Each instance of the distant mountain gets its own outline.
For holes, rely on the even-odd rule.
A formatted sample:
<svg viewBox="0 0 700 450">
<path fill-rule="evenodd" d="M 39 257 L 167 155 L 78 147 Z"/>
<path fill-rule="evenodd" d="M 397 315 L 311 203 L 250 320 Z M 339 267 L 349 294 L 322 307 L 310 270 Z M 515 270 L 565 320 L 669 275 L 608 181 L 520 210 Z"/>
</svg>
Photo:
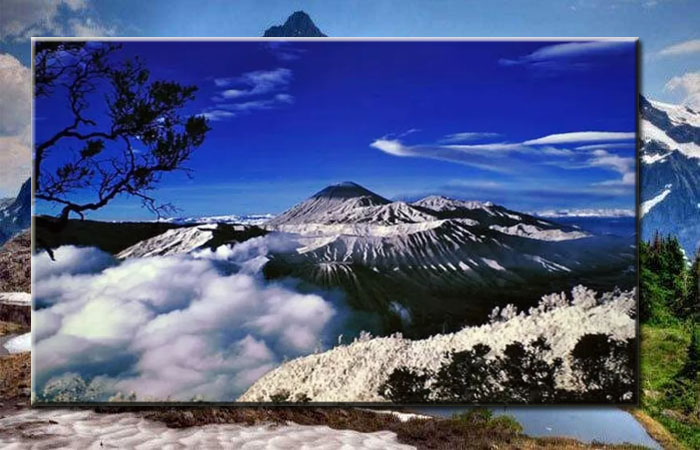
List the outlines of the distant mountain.
<svg viewBox="0 0 700 450">
<path fill-rule="evenodd" d="M 272 255 L 264 270 L 269 278 L 291 276 L 325 288 L 340 288 L 356 308 L 386 313 L 399 304 L 413 316 L 413 325 L 423 332 L 435 332 L 438 322 L 442 326 L 463 326 L 466 321 L 480 322 L 493 307 L 495 302 L 516 301 L 534 304 L 541 295 L 586 283 L 601 289 L 633 286 L 634 278 L 628 269 L 634 264 L 633 237 L 600 236 L 572 227 L 511 210 L 489 202 L 467 202 L 433 195 L 413 203 L 393 202 L 354 183 L 346 182 L 327 187 L 263 225 L 267 229 L 295 234 L 301 246 L 297 251 Z"/>
<path fill-rule="evenodd" d="M 297 11 L 290 16 L 282 26 L 273 26 L 267 29 L 264 34 L 264 37 L 326 37 L 313 22 L 309 16 L 304 11 Z"/>
<path fill-rule="evenodd" d="M 642 238 L 649 241 L 657 231 L 666 234 L 670 233 L 678 237 L 688 257 L 692 257 L 700 246 L 700 112 L 685 106 L 651 101 L 641 96 L 640 100 L 641 112 L 641 169 L 640 173 L 641 189 Z"/>
<path fill-rule="evenodd" d="M 164 223 L 169 223 L 181 225 L 211 224 L 218 223 L 249 225 L 259 225 L 268 221 L 275 216 L 271 214 L 258 214 L 240 215 L 230 214 L 232 215 L 208 216 L 176 217 L 158 219 L 158 221 Z"/>
<path fill-rule="evenodd" d="M 11 201 L 6 201 L 0 204 L 0 242 L 3 242 L 19 232 L 28 228 L 31 226 L 31 185 L 30 180 L 26 180 L 21 187 L 17 197 Z"/>
<path fill-rule="evenodd" d="M 535 216 L 549 218 L 568 218 L 572 217 L 589 218 L 610 218 L 631 217 L 635 217 L 635 211 L 630 209 L 612 208 L 600 208 L 598 209 L 565 209 L 547 210 L 531 213 Z"/>
</svg>

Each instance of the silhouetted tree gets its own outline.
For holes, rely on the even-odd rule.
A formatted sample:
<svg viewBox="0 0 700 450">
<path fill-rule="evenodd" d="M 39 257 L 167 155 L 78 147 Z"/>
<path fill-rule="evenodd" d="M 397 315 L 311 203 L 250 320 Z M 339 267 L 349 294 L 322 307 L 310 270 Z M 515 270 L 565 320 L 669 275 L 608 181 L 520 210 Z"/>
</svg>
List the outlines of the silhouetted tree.
<svg viewBox="0 0 700 450">
<path fill-rule="evenodd" d="M 82 217 L 84 212 L 101 208 L 121 194 L 139 198 L 145 207 L 158 215 L 172 205 L 158 205 L 150 193 L 165 173 L 183 169 L 183 164 L 202 143 L 209 129 L 206 119 L 202 116 L 181 114 L 184 106 L 194 98 L 196 86 L 185 86 L 173 81 L 151 80 L 150 72 L 139 58 L 119 58 L 120 45 L 111 43 L 59 42 L 37 42 L 35 48 L 35 96 L 61 100 L 67 114 L 52 118 L 52 123 L 65 122 L 47 138 L 35 144 L 33 180 L 36 198 L 59 205 L 61 222 L 65 223 L 72 212 Z"/>
<path fill-rule="evenodd" d="M 586 334 L 578 341 L 571 354 L 573 361 L 571 366 L 578 381 L 586 388 L 581 396 L 582 400 L 618 402 L 633 400 L 636 394 L 636 339 L 629 339 L 623 342 L 614 340 L 605 334 Z"/>
<path fill-rule="evenodd" d="M 447 401 L 475 402 L 492 399 L 495 391 L 493 376 L 495 367 L 491 365 L 491 361 L 487 360 L 486 356 L 490 351 L 490 347 L 482 344 L 477 344 L 470 350 L 459 352 L 454 352 L 448 355 L 450 362 L 442 366 L 437 374 L 434 387 L 440 400 Z"/>
<path fill-rule="evenodd" d="M 427 373 L 421 374 L 409 368 L 401 367 L 392 371 L 387 380 L 379 388 L 379 395 L 396 403 L 423 403 L 427 401 L 430 391 L 426 386 L 426 382 L 430 379 L 430 374 Z"/>
<path fill-rule="evenodd" d="M 551 348 L 544 337 L 539 337 L 527 347 L 520 342 L 511 343 L 505 349 L 502 356 L 498 357 L 498 365 L 504 377 L 502 382 L 503 388 L 500 394 L 501 401 L 524 403 L 541 403 L 555 401 L 559 393 L 556 386 L 556 375 L 562 368 L 564 361 L 560 358 L 554 358 L 550 363 L 545 359 L 545 355 Z"/>
</svg>

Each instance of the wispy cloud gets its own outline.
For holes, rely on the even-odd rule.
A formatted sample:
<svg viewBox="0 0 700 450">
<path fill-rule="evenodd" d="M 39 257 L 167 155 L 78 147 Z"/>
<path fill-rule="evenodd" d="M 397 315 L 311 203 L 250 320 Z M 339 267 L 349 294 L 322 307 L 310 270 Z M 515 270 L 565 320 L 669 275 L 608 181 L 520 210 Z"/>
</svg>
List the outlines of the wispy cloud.
<svg viewBox="0 0 700 450">
<path fill-rule="evenodd" d="M 696 109 L 700 109 L 700 71 L 686 73 L 681 76 L 674 76 L 668 81 L 664 87 L 664 91 L 679 91 L 684 97 L 681 103 Z"/>
<path fill-rule="evenodd" d="M 229 111 L 214 109 L 207 110 L 207 111 L 200 114 L 211 121 L 219 121 L 235 117 L 235 113 Z"/>
<path fill-rule="evenodd" d="M 248 72 L 236 77 L 216 78 L 214 81 L 218 87 L 237 86 L 237 87 L 224 90 L 220 94 L 221 98 L 229 99 L 253 96 L 266 94 L 284 89 L 288 86 L 292 79 L 292 71 L 286 68 L 278 68 L 271 70 L 261 70 Z"/>
<path fill-rule="evenodd" d="M 269 51 L 279 60 L 285 62 L 289 62 L 297 60 L 302 57 L 302 56 L 307 50 L 298 48 L 293 46 L 292 43 L 283 41 L 272 41 L 264 44 Z"/>
<path fill-rule="evenodd" d="M 632 148 L 636 145 L 633 141 L 628 143 L 608 143 L 590 144 L 576 147 L 575 150 L 586 150 L 607 149 Z"/>
<path fill-rule="evenodd" d="M 444 143 L 472 142 L 476 140 L 491 139 L 499 137 L 500 135 L 499 133 L 487 132 L 460 132 L 446 135 L 438 141 Z"/>
<path fill-rule="evenodd" d="M 621 174 L 622 178 L 619 180 L 611 180 L 602 182 L 596 184 L 610 186 L 614 185 L 629 186 L 633 186 L 636 178 L 635 173 L 635 159 L 632 157 L 622 157 L 618 155 L 612 154 L 604 150 L 600 149 L 593 152 L 593 156 L 587 163 L 592 167 L 600 167 L 615 171 Z"/>
<path fill-rule="evenodd" d="M 658 52 L 658 56 L 673 56 L 690 54 L 695 53 L 700 53 L 700 39 L 692 39 L 665 47 Z"/>
<path fill-rule="evenodd" d="M 621 178 L 591 185 L 595 189 L 602 185 L 621 187 L 634 185 L 635 179 L 635 161 L 633 157 L 627 157 L 608 152 L 605 148 L 613 148 L 623 140 L 633 140 L 636 133 L 618 132 L 585 131 L 554 134 L 521 142 L 499 142 L 475 144 L 446 144 L 441 139 L 436 143 L 407 145 L 400 138 L 385 136 L 371 142 L 369 146 L 392 156 L 403 157 L 435 159 L 475 167 L 480 169 L 509 174 L 516 178 L 541 173 L 542 167 L 551 166 L 567 170 L 604 169 L 620 174 Z M 600 144 L 579 146 L 572 150 L 566 144 L 597 142 Z M 625 143 L 624 147 L 633 148 L 633 143 Z M 447 136 L 456 136 L 461 133 L 455 133 Z"/>
<path fill-rule="evenodd" d="M 583 131 L 581 132 L 573 132 L 554 134 L 535 139 L 529 140 L 524 142 L 525 145 L 558 144 L 580 143 L 589 142 L 615 141 L 628 140 L 634 140 L 635 136 L 635 132 L 612 132 L 590 131 Z"/>
<path fill-rule="evenodd" d="M 498 172 L 510 172 L 511 168 L 506 164 L 494 160 L 494 156 L 498 156 L 498 153 L 504 154 L 512 149 L 508 148 L 513 144 L 491 144 L 468 146 L 441 145 L 437 144 L 421 145 L 406 145 L 397 139 L 380 138 L 372 142 L 369 146 L 394 156 L 403 157 L 424 158 L 440 160 L 466 165 L 486 170 Z"/>
<path fill-rule="evenodd" d="M 498 61 L 502 66 L 523 66 L 544 73 L 554 73 L 569 70 L 580 70 L 589 68 L 594 63 L 596 58 L 627 52 L 634 43 L 627 41 L 609 41 L 602 41 L 570 42 L 544 46 L 528 54 L 515 58 L 503 58 Z"/>
<path fill-rule="evenodd" d="M 215 104 L 205 109 L 201 114 L 214 122 L 233 118 L 239 115 L 256 111 L 275 109 L 287 105 L 294 104 L 295 98 L 287 92 L 293 77 L 292 71 L 286 68 L 277 68 L 272 70 L 260 70 L 248 72 L 239 76 L 216 78 L 214 80 L 215 85 L 220 88 L 225 88 L 212 98 Z"/>
</svg>

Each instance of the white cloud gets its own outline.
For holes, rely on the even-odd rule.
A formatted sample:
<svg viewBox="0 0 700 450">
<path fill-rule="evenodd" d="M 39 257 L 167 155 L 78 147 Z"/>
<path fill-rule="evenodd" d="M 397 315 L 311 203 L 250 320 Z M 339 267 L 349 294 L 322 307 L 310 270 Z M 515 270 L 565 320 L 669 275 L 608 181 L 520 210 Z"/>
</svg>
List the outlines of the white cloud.
<svg viewBox="0 0 700 450">
<path fill-rule="evenodd" d="M 700 71 L 695 72 L 688 72 L 681 76 L 675 76 L 668 81 L 664 87 L 664 91 L 680 91 L 684 98 L 682 103 L 696 109 L 700 109 Z"/>
<path fill-rule="evenodd" d="M 617 186 L 633 186 L 636 180 L 635 171 L 635 158 L 631 157 L 622 157 L 618 155 L 612 154 L 602 149 L 598 149 L 593 152 L 593 157 L 588 161 L 589 167 L 600 167 L 619 172 L 623 177 L 618 180 L 613 180 L 597 183 L 598 185 Z"/>
<path fill-rule="evenodd" d="M 109 27 L 93 18 L 87 17 L 88 18 L 76 19 L 71 19 L 69 22 L 69 26 L 72 32 L 71 35 L 78 37 L 97 37 L 112 36 L 116 35 L 116 27 Z"/>
<path fill-rule="evenodd" d="M 30 97 L 30 84 L 31 76 L 29 68 L 22 65 L 14 56 L 7 54 L 0 54 L 0 150 L 0 190 L 5 195 L 15 195 L 20 186 L 28 177 L 30 173 L 31 156 L 30 145 L 30 124 L 31 120 Z"/>
<path fill-rule="evenodd" d="M 493 157 L 504 156 L 512 152 L 527 151 L 527 149 L 519 144 L 502 143 L 471 145 L 441 145 L 437 144 L 427 145 L 404 145 L 399 139 L 380 138 L 372 142 L 369 146 L 394 156 L 424 158 L 447 161 L 496 172 L 509 172 L 513 169 L 501 161 L 495 161 Z"/>
<path fill-rule="evenodd" d="M 210 109 L 200 114 L 211 121 L 218 121 L 227 119 L 235 117 L 235 114 L 229 111 L 222 110 L 218 109 Z"/>
<path fill-rule="evenodd" d="M 236 77 L 222 78 L 215 78 L 214 83 L 219 87 L 236 86 L 224 90 L 211 99 L 217 104 L 203 110 L 202 115 L 214 121 L 229 119 L 248 112 L 274 109 L 294 103 L 294 97 L 286 92 L 292 79 L 292 71 L 285 68 L 279 68 L 272 70 L 263 70 L 248 72 Z M 255 99 L 249 99 L 249 97 L 260 97 Z"/>
<path fill-rule="evenodd" d="M 31 170 L 31 151 L 26 137 L 18 136 L 0 136 L 0 195 L 8 196 L 12 196 L 16 195 L 22 183 L 29 177 Z"/>
<path fill-rule="evenodd" d="M 500 135 L 499 133 L 485 132 L 461 132 L 457 133 L 449 134 L 441 138 L 439 142 L 444 143 L 451 143 L 466 142 L 483 139 L 489 139 L 499 137 Z"/>
<path fill-rule="evenodd" d="M 700 53 L 700 39 L 694 39 L 682 42 L 681 42 L 664 48 L 658 52 L 658 56 L 673 56 L 689 54 L 694 53 Z"/>
<path fill-rule="evenodd" d="M 139 398 L 188 400 L 198 395 L 214 400 L 232 400 L 262 375 L 276 366 L 285 358 L 311 353 L 323 342 L 334 342 L 338 308 L 318 294 L 296 292 L 289 284 L 266 283 L 261 276 L 237 271 L 239 266 L 284 243 L 268 236 L 230 248 L 228 253 L 200 252 L 196 255 L 183 255 L 134 259 L 117 262 L 98 250 L 89 248 L 63 247 L 56 250 L 56 262 L 52 263 L 44 253 L 35 257 L 35 297 L 40 304 L 48 306 L 35 312 L 35 367 L 39 389 L 48 379 L 76 371 L 87 379 L 98 374 L 107 394 L 136 392 Z"/>
<path fill-rule="evenodd" d="M 0 16 L 0 39 L 23 40 L 32 36 L 55 35 L 96 36 L 115 35 L 115 30 L 99 23 L 96 18 L 86 15 L 89 11 L 89 0 L 3 0 L 3 12 Z"/>
<path fill-rule="evenodd" d="M 248 72 L 236 77 L 222 78 L 218 78 L 214 80 L 216 85 L 220 87 L 231 86 L 236 85 L 245 87 L 243 88 L 234 88 L 225 90 L 220 94 L 224 99 L 229 99 L 259 95 L 265 94 L 284 89 L 288 86 L 292 79 L 292 71 L 286 68 L 277 68 L 272 70 L 261 70 Z"/>
<path fill-rule="evenodd" d="M 24 66 L 13 56 L 9 54 L 0 54 L 0 135 L 19 135 L 25 131 L 29 126 L 30 120 L 30 86 L 31 76 L 30 69 Z"/>
<path fill-rule="evenodd" d="M 582 131 L 584 132 L 574 132 L 554 134 L 531 140 L 526 141 L 522 144 L 529 145 L 554 144 L 581 143 L 585 142 L 608 141 L 633 140 L 635 137 L 635 133 L 621 132 Z"/>
<path fill-rule="evenodd" d="M 579 146 L 574 149 L 578 150 L 588 150 L 605 149 L 634 148 L 635 144 L 633 141 L 628 143 L 607 143 L 591 144 L 587 145 Z"/>
</svg>

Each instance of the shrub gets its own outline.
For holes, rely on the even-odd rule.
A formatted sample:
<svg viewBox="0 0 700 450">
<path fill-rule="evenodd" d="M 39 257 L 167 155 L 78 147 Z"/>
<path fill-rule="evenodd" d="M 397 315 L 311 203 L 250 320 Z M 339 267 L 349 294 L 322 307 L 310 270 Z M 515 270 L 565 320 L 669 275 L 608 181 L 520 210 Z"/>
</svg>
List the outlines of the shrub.
<svg viewBox="0 0 700 450">
<path fill-rule="evenodd" d="M 387 380 L 379 387 L 379 394 L 395 403 L 423 403 L 427 401 L 431 391 L 425 386 L 430 378 L 430 373 L 421 374 L 409 368 L 401 367 L 392 371 Z"/>
</svg>

